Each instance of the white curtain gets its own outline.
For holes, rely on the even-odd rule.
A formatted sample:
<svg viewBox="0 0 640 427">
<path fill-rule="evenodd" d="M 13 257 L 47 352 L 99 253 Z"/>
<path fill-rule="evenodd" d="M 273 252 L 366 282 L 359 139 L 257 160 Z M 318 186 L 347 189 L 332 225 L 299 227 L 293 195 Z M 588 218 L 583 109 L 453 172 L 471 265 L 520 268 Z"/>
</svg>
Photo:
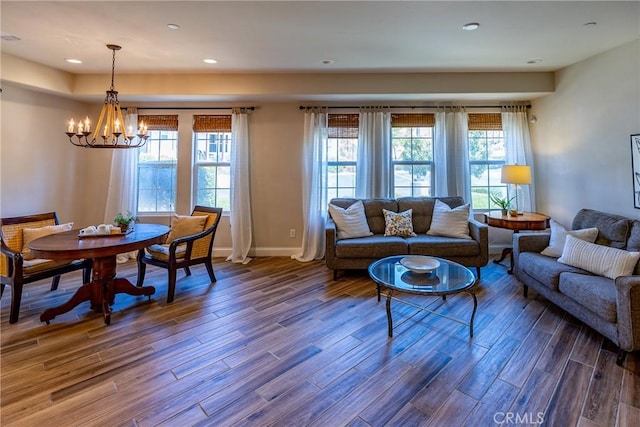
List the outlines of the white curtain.
<svg viewBox="0 0 640 427">
<path fill-rule="evenodd" d="M 252 260 L 248 256 L 252 239 L 250 192 L 249 175 L 249 138 L 247 113 L 235 108 L 232 113 L 231 173 L 231 208 L 230 216 L 232 247 L 232 253 L 227 257 L 228 261 L 245 264 Z"/>
<path fill-rule="evenodd" d="M 113 219 L 118 212 L 126 213 L 129 210 L 135 214 L 136 210 L 136 202 L 138 149 L 133 148 L 131 149 L 112 149 L 112 156 L 111 167 L 104 218 L 104 223 L 109 224 L 113 223 Z M 130 127 L 134 132 L 137 128 L 138 113 L 136 108 L 127 108 L 124 118 L 126 131 L 129 132 Z M 125 263 L 129 258 L 135 259 L 137 252 L 133 252 L 121 254 L 117 256 L 117 263 Z"/>
<path fill-rule="evenodd" d="M 457 109 L 449 111 L 439 111 L 435 113 L 434 142 L 435 196 L 462 196 L 466 203 L 471 203 L 468 136 L 468 117 L 465 111 Z"/>
<path fill-rule="evenodd" d="M 531 212 L 536 212 L 536 205 L 535 200 L 533 156 L 531 145 L 531 140 L 526 107 L 515 106 L 517 107 L 504 107 L 502 113 L 502 126 L 504 135 L 506 164 L 511 165 L 515 164 L 522 165 L 527 165 L 531 167 L 532 183 L 529 185 L 522 185 L 518 194 L 519 209 Z"/>
<path fill-rule="evenodd" d="M 383 198 L 392 197 L 393 179 L 391 161 L 391 113 L 382 111 L 359 112 L 359 133 L 356 182 L 356 198 Z"/>
<path fill-rule="evenodd" d="M 303 220 L 304 228 L 302 234 L 302 247 L 300 252 L 292 256 L 293 259 L 304 262 L 315 260 L 323 258 L 325 251 L 325 224 L 327 216 L 327 191 L 326 187 L 327 175 L 327 121 L 328 115 L 324 113 L 311 111 L 304 114 L 304 129 L 302 169 L 302 194 Z"/>
</svg>

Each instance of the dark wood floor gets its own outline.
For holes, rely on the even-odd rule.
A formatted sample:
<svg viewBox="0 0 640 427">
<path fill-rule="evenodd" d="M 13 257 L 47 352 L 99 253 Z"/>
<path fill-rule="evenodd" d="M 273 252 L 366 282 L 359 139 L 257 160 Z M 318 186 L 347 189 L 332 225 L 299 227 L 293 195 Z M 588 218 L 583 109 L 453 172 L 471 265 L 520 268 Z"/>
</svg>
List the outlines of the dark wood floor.
<svg viewBox="0 0 640 427">
<path fill-rule="evenodd" d="M 149 267 L 145 284 L 156 284 L 157 292 L 149 303 L 145 297 L 118 295 L 110 327 L 84 303 L 46 325 L 37 320 L 43 310 L 66 300 L 80 284 L 80 274 L 64 276 L 58 291 L 50 292 L 48 280 L 27 286 L 19 323 L 8 324 L 10 288 L 1 300 L 1 424 L 27 426 L 187 426 L 191 425 L 304 426 L 489 426 L 493 425 L 640 426 L 640 354 L 628 355 L 624 368 L 615 365 L 615 348 L 601 336 L 534 293 L 524 300 L 519 283 L 500 266 L 490 263 L 476 289 L 479 303 L 474 337 L 469 339 L 467 326 L 393 302 L 394 338 L 388 338 L 384 303 L 375 299 L 375 287 L 365 272 L 350 272 L 335 282 L 322 262 L 301 263 L 285 258 L 266 257 L 241 266 L 215 259 L 218 282 L 210 286 L 204 267 L 193 268 L 191 278 L 180 274 L 174 303 L 166 305 L 166 271 Z M 421 299 L 443 314 L 468 319 L 472 305 L 469 295 L 462 294 L 446 299 Z M 135 281 L 135 264 L 119 265 L 119 274 Z"/>
</svg>

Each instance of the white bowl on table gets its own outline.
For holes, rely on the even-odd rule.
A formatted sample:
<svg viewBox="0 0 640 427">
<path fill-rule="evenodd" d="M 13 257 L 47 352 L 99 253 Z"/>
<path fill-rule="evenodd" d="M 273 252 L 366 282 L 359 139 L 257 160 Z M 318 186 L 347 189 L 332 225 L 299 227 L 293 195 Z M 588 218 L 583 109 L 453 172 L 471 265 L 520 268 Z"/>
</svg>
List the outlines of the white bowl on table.
<svg viewBox="0 0 640 427">
<path fill-rule="evenodd" d="M 430 273 L 435 270 L 440 266 L 440 262 L 432 257 L 422 256 L 409 256 L 401 259 L 399 263 L 409 270 L 414 273 L 421 274 Z"/>
</svg>

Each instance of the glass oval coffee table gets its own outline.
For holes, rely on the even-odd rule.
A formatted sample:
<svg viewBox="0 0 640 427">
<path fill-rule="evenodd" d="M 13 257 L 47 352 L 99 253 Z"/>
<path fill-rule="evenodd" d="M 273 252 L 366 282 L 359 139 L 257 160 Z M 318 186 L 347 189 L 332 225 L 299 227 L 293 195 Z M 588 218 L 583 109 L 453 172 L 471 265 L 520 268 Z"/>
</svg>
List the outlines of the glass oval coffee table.
<svg viewBox="0 0 640 427">
<path fill-rule="evenodd" d="M 471 270 L 455 262 L 440 258 L 432 257 L 423 257 L 437 260 L 440 264 L 436 269 L 429 273 L 414 273 L 401 264 L 401 260 L 410 255 L 401 255 L 384 258 L 374 262 L 368 268 L 369 275 L 376 282 L 378 302 L 380 301 L 381 291 L 381 286 L 387 287 L 387 294 L 386 307 L 388 323 L 388 336 L 393 337 L 393 326 L 391 312 L 391 299 L 454 321 L 470 327 L 470 337 L 473 337 L 473 323 L 477 307 L 477 299 L 474 292 L 473 287 L 477 281 Z M 414 294 L 426 296 L 440 296 L 446 300 L 446 296 L 463 292 L 469 293 L 473 300 L 473 309 L 469 323 L 433 311 L 405 300 L 393 296 L 393 292 Z"/>
</svg>

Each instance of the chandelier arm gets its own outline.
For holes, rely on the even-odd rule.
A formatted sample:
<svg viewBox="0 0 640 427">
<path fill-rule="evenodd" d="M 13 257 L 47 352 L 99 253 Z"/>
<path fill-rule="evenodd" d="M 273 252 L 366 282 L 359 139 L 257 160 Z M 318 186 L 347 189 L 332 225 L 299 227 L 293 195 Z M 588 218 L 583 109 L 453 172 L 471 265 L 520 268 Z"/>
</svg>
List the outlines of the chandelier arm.
<svg viewBox="0 0 640 427">
<path fill-rule="evenodd" d="M 93 134 L 90 139 L 91 132 L 88 131 L 90 122 L 88 116 L 85 122 L 86 124 L 85 131 L 79 123 L 77 132 L 74 132 L 74 121 L 72 118 L 68 124 L 68 129 L 66 133 L 72 145 L 88 148 L 134 148 L 141 147 L 145 144 L 149 137 L 146 132 L 141 131 L 137 136 L 127 134 L 126 127 L 118 99 L 118 93 L 115 89 L 115 61 L 116 51 L 121 49 L 119 45 L 107 44 L 107 48 L 112 50 L 112 63 L 111 82 L 110 89 L 106 91 L 106 95 L 97 124 L 93 130 Z M 132 142 L 136 136 L 138 138 L 136 143 Z M 119 139 L 123 135 L 123 142 Z"/>
</svg>

